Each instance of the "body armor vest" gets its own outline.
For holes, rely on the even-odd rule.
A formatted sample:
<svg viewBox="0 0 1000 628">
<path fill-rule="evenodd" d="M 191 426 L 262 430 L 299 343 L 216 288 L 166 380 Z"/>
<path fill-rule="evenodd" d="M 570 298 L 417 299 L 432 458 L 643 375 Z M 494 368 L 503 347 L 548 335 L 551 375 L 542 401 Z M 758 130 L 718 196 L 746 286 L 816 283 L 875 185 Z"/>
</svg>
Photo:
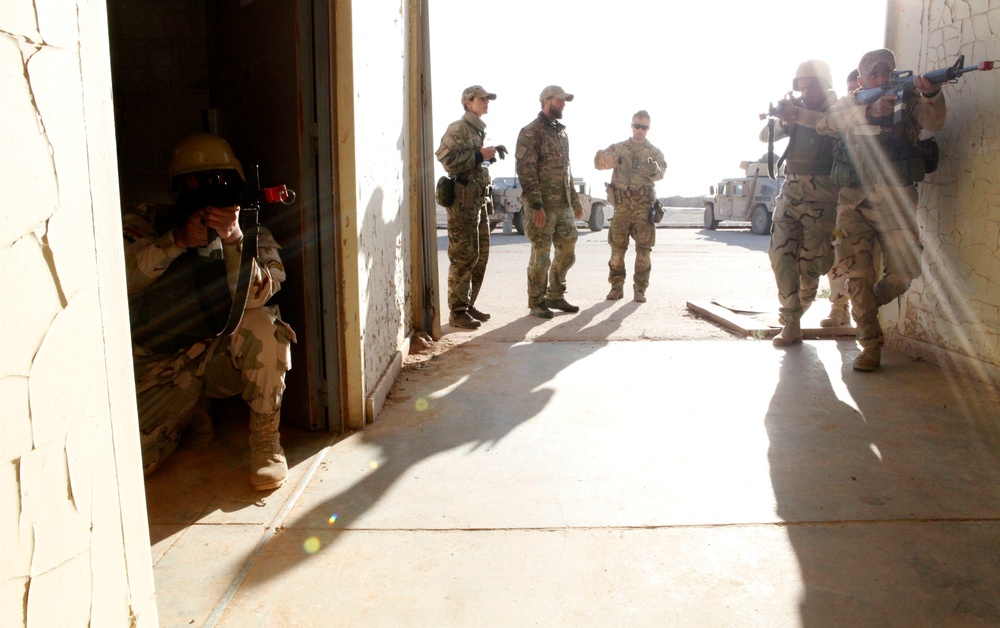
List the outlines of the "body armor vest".
<svg viewBox="0 0 1000 628">
<path fill-rule="evenodd" d="M 821 135 L 814 129 L 796 124 L 791 137 L 788 152 L 785 158 L 785 173 L 789 175 L 818 175 L 829 176 L 833 165 L 833 152 L 837 138 Z"/>
</svg>

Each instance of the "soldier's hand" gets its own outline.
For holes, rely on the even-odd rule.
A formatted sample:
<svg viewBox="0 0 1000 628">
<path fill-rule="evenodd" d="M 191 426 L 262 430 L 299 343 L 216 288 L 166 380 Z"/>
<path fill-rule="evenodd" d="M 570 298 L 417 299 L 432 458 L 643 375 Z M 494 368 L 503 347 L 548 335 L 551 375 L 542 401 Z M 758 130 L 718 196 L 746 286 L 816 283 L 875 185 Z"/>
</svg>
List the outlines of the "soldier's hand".
<svg viewBox="0 0 1000 628">
<path fill-rule="evenodd" d="M 886 116 L 892 113 L 897 99 L 896 94 L 886 94 L 873 103 L 869 104 L 867 110 L 867 114 L 872 117 L 881 117 Z"/>
<path fill-rule="evenodd" d="M 204 217 L 203 221 L 205 226 L 215 231 L 222 240 L 223 244 L 234 244 L 239 242 L 242 238 L 242 232 L 238 223 L 239 207 L 235 206 L 220 208 L 209 206 L 204 209 Z"/>
<path fill-rule="evenodd" d="M 174 240 L 176 245 L 181 248 L 200 247 L 208 246 L 209 240 L 209 230 L 203 222 L 203 215 L 206 210 L 199 210 L 192 213 L 182 225 L 173 231 Z"/>
<path fill-rule="evenodd" d="M 505 159 L 506 155 L 509 151 L 504 145 L 497 145 L 495 148 L 500 159 L 503 160 Z"/>
<path fill-rule="evenodd" d="M 782 121 L 785 122 L 794 124 L 798 117 L 799 109 L 792 101 L 787 100 L 780 100 L 771 111 L 773 115 Z"/>
<path fill-rule="evenodd" d="M 579 220 L 582 219 L 583 214 L 583 210 L 582 207 L 576 207 L 578 208 L 574 208 L 573 212 L 575 219 Z"/>
<path fill-rule="evenodd" d="M 496 147 L 490 146 L 488 147 L 484 146 L 479 151 L 483 157 L 484 161 L 496 160 L 495 159 L 497 151 Z"/>
<path fill-rule="evenodd" d="M 615 164 L 614 156 L 604 151 L 599 151 L 595 156 L 594 162 L 595 164 L 595 168 L 599 170 L 605 170 L 614 168 Z"/>
<path fill-rule="evenodd" d="M 934 95 L 939 90 L 939 86 L 934 85 L 927 79 L 925 75 L 918 75 L 914 77 L 914 85 L 922 95 Z"/>
<path fill-rule="evenodd" d="M 537 227 L 542 228 L 545 226 L 546 220 L 546 215 L 544 209 L 537 209 L 532 211 L 532 221 Z"/>
</svg>

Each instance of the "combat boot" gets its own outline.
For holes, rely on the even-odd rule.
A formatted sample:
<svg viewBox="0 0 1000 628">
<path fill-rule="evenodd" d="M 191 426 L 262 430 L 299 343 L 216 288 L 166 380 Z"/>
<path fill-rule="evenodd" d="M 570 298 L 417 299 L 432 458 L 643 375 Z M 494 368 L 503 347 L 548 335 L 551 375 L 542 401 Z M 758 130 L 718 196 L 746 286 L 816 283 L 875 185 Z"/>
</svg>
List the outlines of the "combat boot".
<svg viewBox="0 0 1000 628">
<path fill-rule="evenodd" d="M 612 286 L 606 298 L 608 300 L 619 300 L 623 298 L 623 290 L 622 286 Z"/>
<path fill-rule="evenodd" d="M 480 311 L 476 308 L 474 306 L 470 306 L 468 310 L 469 315 L 476 320 L 481 322 L 485 322 L 491 319 L 491 315 Z"/>
<path fill-rule="evenodd" d="M 640 303 L 645 303 L 647 300 L 645 296 L 644 291 L 636 290 L 634 292 L 634 301 Z"/>
<path fill-rule="evenodd" d="M 472 317 L 469 312 L 464 310 L 451 313 L 449 319 L 449 325 L 453 327 L 468 329 L 476 329 L 480 327 L 481 323 Z"/>
<path fill-rule="evenodd" d="M 844 326 L 849 324 L 850 319 L 847 305 L 832 305 L 829 316 L 820 321 L 820 326 L 826 328 Z"/>
<path fill-rule="evenodd" d="M 278 428 L 280 421 L 280 409 L 269 415 L 263 415 L 250 411 L 250 481 L 254 489 L 260 491 L 275 489 L 281 486 L 287 474 L 287 465 L 283 450 L 280 444 L 280 438 Z"/>
<path fill-rule="evenodd" d="M 579 306 L 571 305 L 563 298 L 557 299 L 546 299 L 544 304 L 546 308 L 559 310 L 564 312 L 571 313 L 579 312 Z"/>
<path fill-rule="evenodd" d="M 854 360 L 853 365 L 854 370 L 869 372 L 874 370 L 879 366 L 881 353 L 880 347 L 873 347 L 863 349 L 862 353 Z"/>
<path fill-rule="evenodd" d="M 802 342 L 802 334 L 799 319 L 787 319 L 780 333 L 771 340 L 774 347 L 787 347 Z"/>
<path fill-rule="evenodd" d="M 529 306 L 530 312 L 531 315 L 540 318 L 549 319 L 553 318 L 553 312 L 547 308 L 543 301 L 541 304 L 533 306 Z"/>
</svg>

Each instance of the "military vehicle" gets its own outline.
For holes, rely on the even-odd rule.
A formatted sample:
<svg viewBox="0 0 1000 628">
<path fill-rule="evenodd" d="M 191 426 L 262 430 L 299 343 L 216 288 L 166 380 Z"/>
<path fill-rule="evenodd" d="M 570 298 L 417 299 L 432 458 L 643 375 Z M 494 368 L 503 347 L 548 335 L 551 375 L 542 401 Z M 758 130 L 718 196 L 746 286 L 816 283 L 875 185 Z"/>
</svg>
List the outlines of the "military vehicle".
<svg viewBox="0 0 1000 628">
<path fill-rule="evenodd" d="M 519 235 L 524 235 L 524 222 L 523 205 L 521 199 L 522 189 L 517 177 L 498 177 L 493 179 L 493 204 L 494 214 L 491 218 L 491 230 L 499 224 L 509 220 L 511 225 Z M 576 222 L 583 223 L 595 232 L 601 231 L 613 214 L 613 207 L 604 199 L 591 197 L 589 187 L 583 179 L 575 178 L 573 182 L 579 197 L 584 211 L 582 219 Z"/>
<path fill-rule="evenodd" d="M 782 169 L 775 180 L 768 178 L 766 161 L 760 160 L 755 162 L 741 161 L 741 167 L 746 172 L 746 177 L 724 179 L 715 186 L 711 186 L 709 198 L 704 202 L 704 229 L 715 230 L 721 222 L 735 221 L 749 221 L 751 232 L 758 235 L 768 235 L 770 231 L 775 201 L 784 178 Z"/>
</svg>

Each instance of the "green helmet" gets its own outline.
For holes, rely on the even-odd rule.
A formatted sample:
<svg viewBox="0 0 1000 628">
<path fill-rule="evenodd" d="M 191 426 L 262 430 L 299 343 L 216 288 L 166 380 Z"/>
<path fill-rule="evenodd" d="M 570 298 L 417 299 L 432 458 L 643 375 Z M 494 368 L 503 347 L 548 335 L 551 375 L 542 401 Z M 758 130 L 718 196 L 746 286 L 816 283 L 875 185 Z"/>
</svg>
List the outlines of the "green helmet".
<svg viewBox="0 0 1000 628">
<path fill-rule="evenodd" d="M 216 135 L 208 133 L 196 133 L 186 137 L 179 142 L 174 149 L 169 169 L 169 173 L 171 178 L 190 173 L 217 170 L 235 170 L 245 183 L 246 178 L 240 161 L 236 158 L 232 149 L 226 140 Z"/>
</svg>

